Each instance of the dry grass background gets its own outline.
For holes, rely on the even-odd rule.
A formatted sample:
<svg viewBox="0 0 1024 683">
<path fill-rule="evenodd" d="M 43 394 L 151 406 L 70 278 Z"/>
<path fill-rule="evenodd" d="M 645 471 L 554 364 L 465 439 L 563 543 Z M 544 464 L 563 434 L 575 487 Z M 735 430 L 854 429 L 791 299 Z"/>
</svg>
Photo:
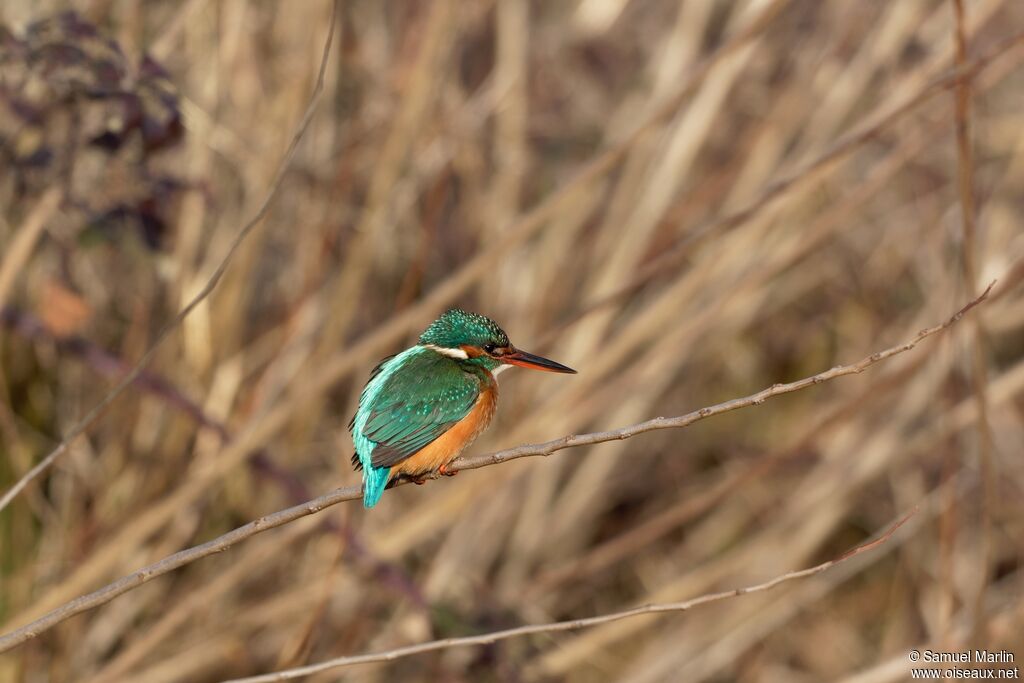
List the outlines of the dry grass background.
<svg viewBox="0 0 1024 683">
<path fill-rule="evenodd" d="M 0 617 L 4 631 L 158 558 L 308 497 L 354 482 L 346 424 L 373 361 L 405 346 L 448 303 L 494 316 L 517 344 L 578 368 L 575 378 L 507 372 L 497 419 L 474 453 L 680 413 L 859 359 L 939 322 L 997 277 L 997 295 L 951 332 L 869 371 L 677 430 L 517 461 L 389 493 L 371 513 L 350 502 L 265 534 L 149 583 L 0 657 L 0 681 L 215 681 L 435 638 L 585 616 L 750 584 L 839 555 L 917 504 L 920 512 L 886 545 L 816 577 L 682 614 L 639 617 L 586 630 L 442 652 L 320 675 L 311 680 L 536 681 L 894 681 L 907 679 L 911 647 L 1015 649 L 1024 658 L 1024 232 L 1024 48 L 1003 42 L 1024 27 L 1024 6 L 1014 0 L 969 0 L 966 9 L 967 59 L 1003 50 L 970 80 L 969 161 L 957 156 L 954 80 L 924 90 L 955 67 L 955 13 L 950 0 L 582 0 L 570 2 L 388 2 L 342 1 L 323 100 L 264 224 L 248 237 L 216 291 L 163 346 L 149 370 L 51 470 L 0 514 Z M 0 484 L 7 491 L 147 348 L 159 328 L 198 291 L 262 200 L 311 93 L 331 10 L 328 2 L 95 1 L 72 5 L 122 47 L 132 65 L 147 51 L 163 66 L 179 98 L 184 135 L 164 149 L 146 152 L 136 139 L 111 156 L 73 133 L 105 118 L 95 102 L 63 101 L 27 143 L 19 126 L 4 128 L 6 149 L 49 139 L 67 168 L 19 171 L 6 156 L 0 183 L 0 345 Z M 116 205 L 156 178 L 180 183 L 161 198 L 154 248 L 123 214 L 96 226 L 88 207 Z M 4 0 L 0 21 L 16 34 L 66 3 Z M 974 238 L 965 240 L 963 202 L 973 196 Z"/>
</svg>

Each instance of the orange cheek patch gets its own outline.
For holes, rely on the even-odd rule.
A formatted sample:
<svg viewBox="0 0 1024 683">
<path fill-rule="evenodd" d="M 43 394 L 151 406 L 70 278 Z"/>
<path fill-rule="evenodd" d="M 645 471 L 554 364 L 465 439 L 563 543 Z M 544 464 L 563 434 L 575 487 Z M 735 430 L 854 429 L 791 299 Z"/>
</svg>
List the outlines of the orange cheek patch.
<svg viewBox="0 0 1024 683">
<path fill-rule="evenodd" d="M 460 349 L 466 353 L 469 358 L 476 358 L 484 355 L 483 350 L 477 347 L 470 345 L 460 345 Z"/>
</svg>

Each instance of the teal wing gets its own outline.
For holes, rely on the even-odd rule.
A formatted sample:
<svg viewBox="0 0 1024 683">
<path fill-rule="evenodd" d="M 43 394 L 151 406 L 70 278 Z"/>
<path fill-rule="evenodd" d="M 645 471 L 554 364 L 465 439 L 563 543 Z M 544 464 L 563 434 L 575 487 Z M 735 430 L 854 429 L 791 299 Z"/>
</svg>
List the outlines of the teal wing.
<svg viewBox="0 0 1024 683">
<path fill-rule="evenodd" d="M 417 349 L 407 358 L 396 357 L 366 388 L 353 426 L 373 445 L 368 459 L 373 468 L 393 467 L 431 443 L 460 421 L 470 412 L 480 393 L 480 381 L 476 376 L 462 371 L 453 360 L 428 349 Z"/>
</svg>

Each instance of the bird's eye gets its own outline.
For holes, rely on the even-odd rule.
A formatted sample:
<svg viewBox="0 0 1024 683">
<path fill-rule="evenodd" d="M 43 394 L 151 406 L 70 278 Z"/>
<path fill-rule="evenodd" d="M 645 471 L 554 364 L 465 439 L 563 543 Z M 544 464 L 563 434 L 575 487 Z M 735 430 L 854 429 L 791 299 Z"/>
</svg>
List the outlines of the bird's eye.
<svg viewBox="0 0 1024 683">
<path fill-rule="evenodd" d="M 491 343 L 487 343 L 482 347 L 485 352 L 489 354 L 493 354 L 497 348 L 495 344 Z"/>
</svg>

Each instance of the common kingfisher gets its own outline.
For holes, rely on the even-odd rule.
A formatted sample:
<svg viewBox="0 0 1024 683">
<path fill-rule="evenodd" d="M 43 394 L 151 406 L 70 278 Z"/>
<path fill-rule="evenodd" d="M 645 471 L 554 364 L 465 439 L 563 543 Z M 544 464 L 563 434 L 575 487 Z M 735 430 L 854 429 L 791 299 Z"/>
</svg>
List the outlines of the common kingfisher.
<svg viewBox="0 0 1024 683">
<path fill-rule="evenodd" d="M 390 481 L 401 475 L 421 484 L 424 475 L 437 471 L 445 475 L 455 475 L 446 468 L 489 424 L 494 414 L 498 394 L 495 373 L 506 366 L 515 365 L 551 372 L 576 374 L 575 370 L 551 360 L 516 349 L 510 342 L 505 332 L 489 317 L 453 308 L 444 313 L 423 332 L 415 346 L 379 362 L 362 392 L 358 408 L 349 425 L 355 447 L 352 464 L 363 472 L 363 498 L 366 509 L 376 505 Z"/>
</svg>

